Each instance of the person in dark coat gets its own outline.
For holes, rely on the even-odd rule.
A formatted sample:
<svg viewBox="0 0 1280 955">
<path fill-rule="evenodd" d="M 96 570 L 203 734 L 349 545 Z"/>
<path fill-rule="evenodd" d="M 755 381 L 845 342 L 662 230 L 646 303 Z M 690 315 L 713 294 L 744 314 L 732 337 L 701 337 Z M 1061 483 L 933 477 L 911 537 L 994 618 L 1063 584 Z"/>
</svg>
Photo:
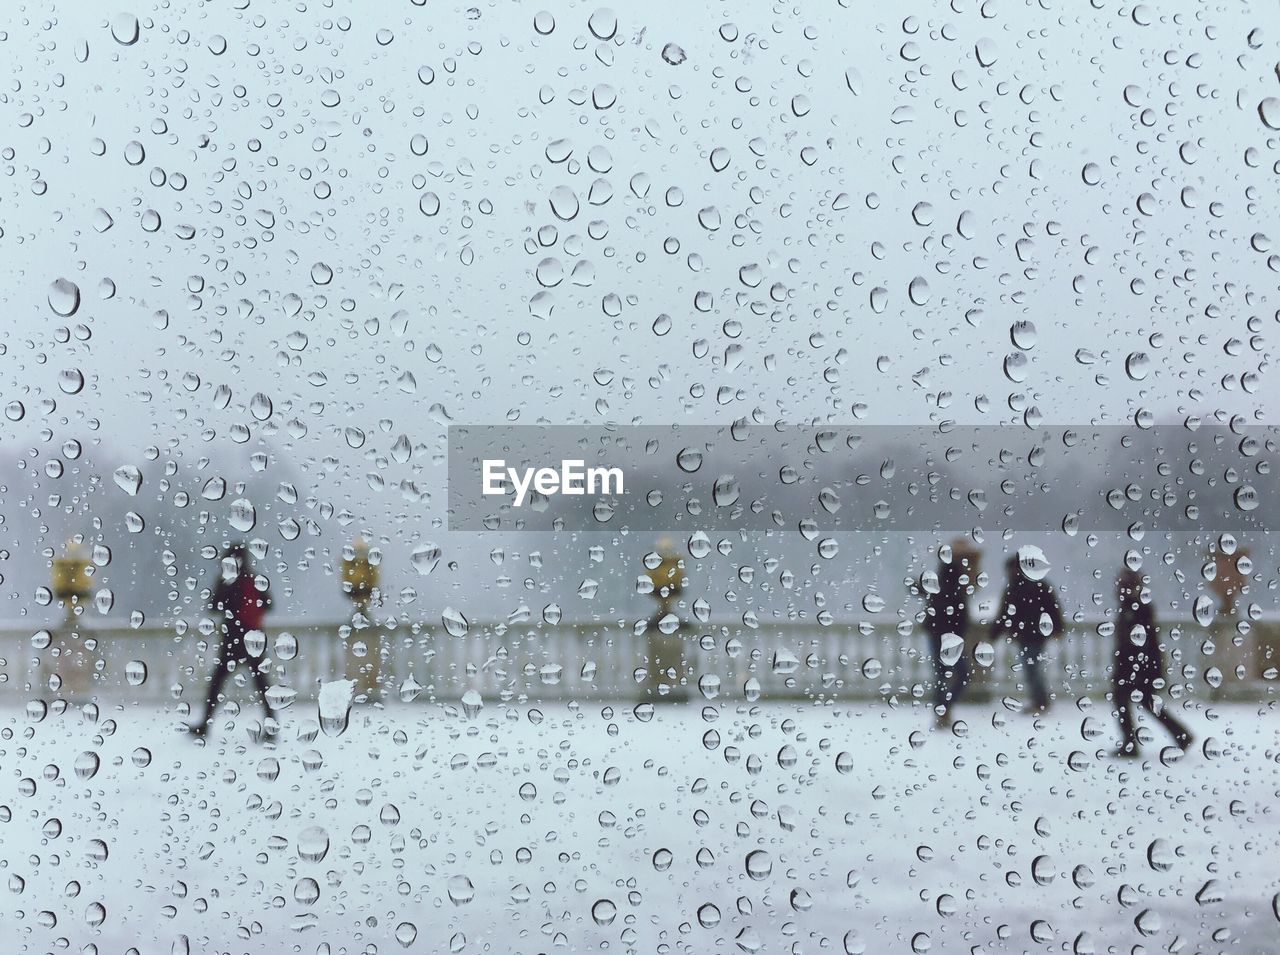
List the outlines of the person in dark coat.
<svg viewBox="0 0 1280 955">
<path fill-rule="evenodd" d="M 215 654 L 214 667 L 207 694 L 204 721 L 189 728 L 196 735 L 204 735 L 213 716 L 225 680 L 237 665 L 246 665 L 266 715 L 271 715 L 266 697 L 268 686 L 266 675 L 250 662 L 251 658 L 245 643 L 245 636 L 249 631 L 261 629 L 263 618 L 272 603 L 267 590 L 258 590 L 244 544 L 233 544 L 223 553 L 218 578 L 211 592 L 210 606 L 219 636 L 219 645 Z"/>
<path fill-rule="evenodd" d="M 1127 567 L 1120 572 L 1116 582 L 1118 607 L 1115 632 L 1116 648 L 1113 668 L 1114 698 L 1122 739 L 1117 755 L 1133 758 L 1140 756 L 1137 731 L 1133 717 L 1135 708 L 1141 707 L 1157 719 L 1171 735 L 1179 748 L 1186 750 L 1192 742 L 1192 736 L 1185 726 L 1175 718 L 1156 696 L 1156 683 L 1164 678 L 1164 667 L 1158 631 L 1148 593 L 1144 592 L 1142 574 Z"/>
<path fill-rule="evenodd" d="M 1006 561 L 1007 583 L 992 630 L 994 636 L 1009 635 L 1016 639 L 1021 666 L 1034 708 L 1041 712 L 1048 711 L 1050 698 L 1045 682 L 1042 667 L 1047 642 L 1050 638 L 1060 636 L 1064 628 L 1061 607 L 1052 587 L 1041 577 L 1034 579 L 1027 574 L 1027 569 L 1039 566 L 1044 559 L 1039 548 L 1025 547 Z"/>
<path fill-rule="evenodd" d="M 970 667 L 965 643 L 969 626 L 968 604 L 973 593 L 978 570 L 979 552 L 962 539 L 940 550 L 936 589 L 920 584 L 927 595 L 924 626 L 929 637 L 934 673 L 933 691 L 935 719 L 940 728 L 951 724 L 952 707 L 958 702 L 970 680 Z M 944 651 L 944 637 L 948 646 Z"/>
</svg>

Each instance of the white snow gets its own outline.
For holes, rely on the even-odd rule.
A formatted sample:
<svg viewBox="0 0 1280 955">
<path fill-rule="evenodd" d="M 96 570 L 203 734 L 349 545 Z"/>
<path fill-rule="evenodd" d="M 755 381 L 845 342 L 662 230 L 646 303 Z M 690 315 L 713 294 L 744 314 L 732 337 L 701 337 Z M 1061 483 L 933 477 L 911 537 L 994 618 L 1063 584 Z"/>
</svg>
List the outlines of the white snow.
<svg viewBox="0 0 1280 955">
<path fill-rule="evenodd" d="M 179 952 L 185 935 L 191 952 L 455 952 L 644 951 L 1012 952 L 1168 950 L 1272 955 L 1280 929 L 1274 898 L 1280 890 L 1280 745 L 1275 704 L 1202 707 L 1184 714 L 1199 738 L 1184 760 L 1161 763 L 1159 738 L 1142 763 L 1113 760 L 1114 724 L 1102 705 L 1061 706 L 1041 722 L 998 709 L 967 709 L 959 734 L 932 730 L 924 711 L 872 705 L 817 707 L 792 703 L 659 706 L 645 722 L 628 705 L 513 707 L 490 699 L 471 720 L 455 706 L 357 707 L 340 738 L 317 733 L 316 705 L 285 709 L 276 743 L 254 743 L 245 730 L 257 713 L 220 711 L 205 745 L 173 731 L 178 716 L 153 709 L 105 710 L 94 724 L 73 711 L 34 723 L 18 709 L 0 710 L 0 846 L 0 924 L 8 929 L 3 951 L 37 952 L 96 943 L 100 954 Z"/>
</svg>

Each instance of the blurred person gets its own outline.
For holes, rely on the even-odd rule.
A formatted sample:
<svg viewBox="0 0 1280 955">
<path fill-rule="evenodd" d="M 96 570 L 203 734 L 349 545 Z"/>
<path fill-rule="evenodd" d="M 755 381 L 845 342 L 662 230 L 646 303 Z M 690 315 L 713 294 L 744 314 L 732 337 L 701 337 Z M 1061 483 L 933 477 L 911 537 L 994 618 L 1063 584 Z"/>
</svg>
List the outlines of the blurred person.
<svg viewBox="0 0 1280 955">
<path fill-rule="evenodd" d="M 1156 696 L 1156 683 L 1164 679 L 1164 666 L 1150 594 L 1143 588 L 1143 577 L 1138 571 L 1125 567 L 1116 578 L 1116 592 L 1118 607 L 1115 632 L 1116 647 L 1113 668 L 1114 697 L 1122 740 L 1116 755 L 1133 758 L 1140 756 L 1138 735 L 1133 716 L 1134 707 L 1141 707 L 1157 719 L 1171 735 L 1179 748 L 1185 751 L 1192 743 L 1192 736 L 1185 726 L 1173 716 Z"/>
<path fill-rule="evenodd" d="M 971 678 L 966 641 L 969 625 L 968 607 L 978 573 L 979 552 L 963 539 L 958 539 L 939 552 L 936 589 L 926 587 L 922 579 L 921 587 L 927 595 L 924 627 L 930 638 L 930 650 L 934 672 L 933 690 L 935 722 L 940 729 L 951 725 L 953 708 L 959 701 Z"/>
<path fill-rule="evenodd" d="M 261 629 L 265 613 L 272 606 L 269 591 L 256 589 L 252 568 L 244 544 L 229 545 L 221 558 L 218 577 L 211 593 L 210 606 L 219 636 L 219 645 L 214 657 L 214 667 L 207 695 L 203 722 L 188 727 L 193 734 L 203 737 L 211 721 L 225 680 L 238 664 L 247 666 L 255 689 L 261 700 L 265 716 L 271 716 L 266 696 L 268 688 L 267 676 L 253 664 L 245 642 L 247 632 Z"/>
<path fill-rule="evenodd" d="M 1063 621 L 1061 607 L 1053 589 L 1044 578 L 1048 570 L 1048 563 L 1039 547 L 1030 546 L 1022 548 L 1006 561 L 1007 582 L 992 629 L 993 636 L 1010 635 L 1017 641 L 1019 658 L 1034 709 L 1042 713 L 1048 710 L 1051 702 L 1042 669 L 1047 641 L 1063 633 Z"/>
</svg>

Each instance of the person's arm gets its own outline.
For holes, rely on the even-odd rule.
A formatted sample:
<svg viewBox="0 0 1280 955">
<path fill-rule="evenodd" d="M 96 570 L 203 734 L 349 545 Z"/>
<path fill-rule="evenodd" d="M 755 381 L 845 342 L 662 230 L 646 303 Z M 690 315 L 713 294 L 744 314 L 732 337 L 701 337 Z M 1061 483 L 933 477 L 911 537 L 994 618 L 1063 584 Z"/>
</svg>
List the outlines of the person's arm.
<svg viewBox="0 0 1280 955">
<path fill-rule="evenodd" d="M 937 624 L 936 594 L 929 593 L 925 588 L 923 582 L 923 574 L 915 580 L 911 589 L 912 595 L 921 598 L 924 613 L 923 628 L 925 632 L 932 635 Z"/>
<path fill-rule="evenodd" d="M 210 597 L 210 605 L 216 616 L 221 617 L 228 609 L 229 600 L 232 590 L 220 576 L 212 589 Z"/>
<path fill-rule="evenodd" d="M 1045 587 L 1048 605 L 1048 611 L 1052 625 L 1052 636 L 1058 637 L 1064 633 L 1064 623 L 1062 609 L 1053 586 Z"/>
<path fill-rule="evenodd" d="M 227 582 L 220 575 L 210 596 L 211 615 L 218 633 L 225 634 L 235 611 L 236 606 L 234 598 L 235 590 L 234 584 Z"/>
<path fill-rule="evenodd" d="M 999 637 L 1013 630 L 1013 622 L 1010 610 L 1010 588 L 1006 587 L 1000 599 L 1000 609 L 991 624 L 991 637 Z"/>
</svg>

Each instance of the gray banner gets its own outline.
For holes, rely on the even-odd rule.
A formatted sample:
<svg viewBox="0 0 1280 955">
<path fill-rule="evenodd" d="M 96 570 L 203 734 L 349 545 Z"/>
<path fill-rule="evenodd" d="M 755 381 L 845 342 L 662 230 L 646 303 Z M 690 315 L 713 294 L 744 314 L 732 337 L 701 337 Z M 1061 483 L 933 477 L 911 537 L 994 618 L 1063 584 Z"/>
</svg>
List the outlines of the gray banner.
<svg viewBox="0 0 1280 955">
<path fill-rule="evenodd" d="M 773 426 L 739 423 L 727 426 L 582 427 L 578 426 L 453 426 L 449 428 L 448 507 L 450 530 L 603 531 L 759 531 L 785 529 L 810 534 L 840 531 L 905 532 L 1116 532 L 1259 532 L 1276 524 L 1275 429 L 1216 425 L 1106 426 L 1044 426 L 1034 430 L 991 426 Z"/>
</svg>

